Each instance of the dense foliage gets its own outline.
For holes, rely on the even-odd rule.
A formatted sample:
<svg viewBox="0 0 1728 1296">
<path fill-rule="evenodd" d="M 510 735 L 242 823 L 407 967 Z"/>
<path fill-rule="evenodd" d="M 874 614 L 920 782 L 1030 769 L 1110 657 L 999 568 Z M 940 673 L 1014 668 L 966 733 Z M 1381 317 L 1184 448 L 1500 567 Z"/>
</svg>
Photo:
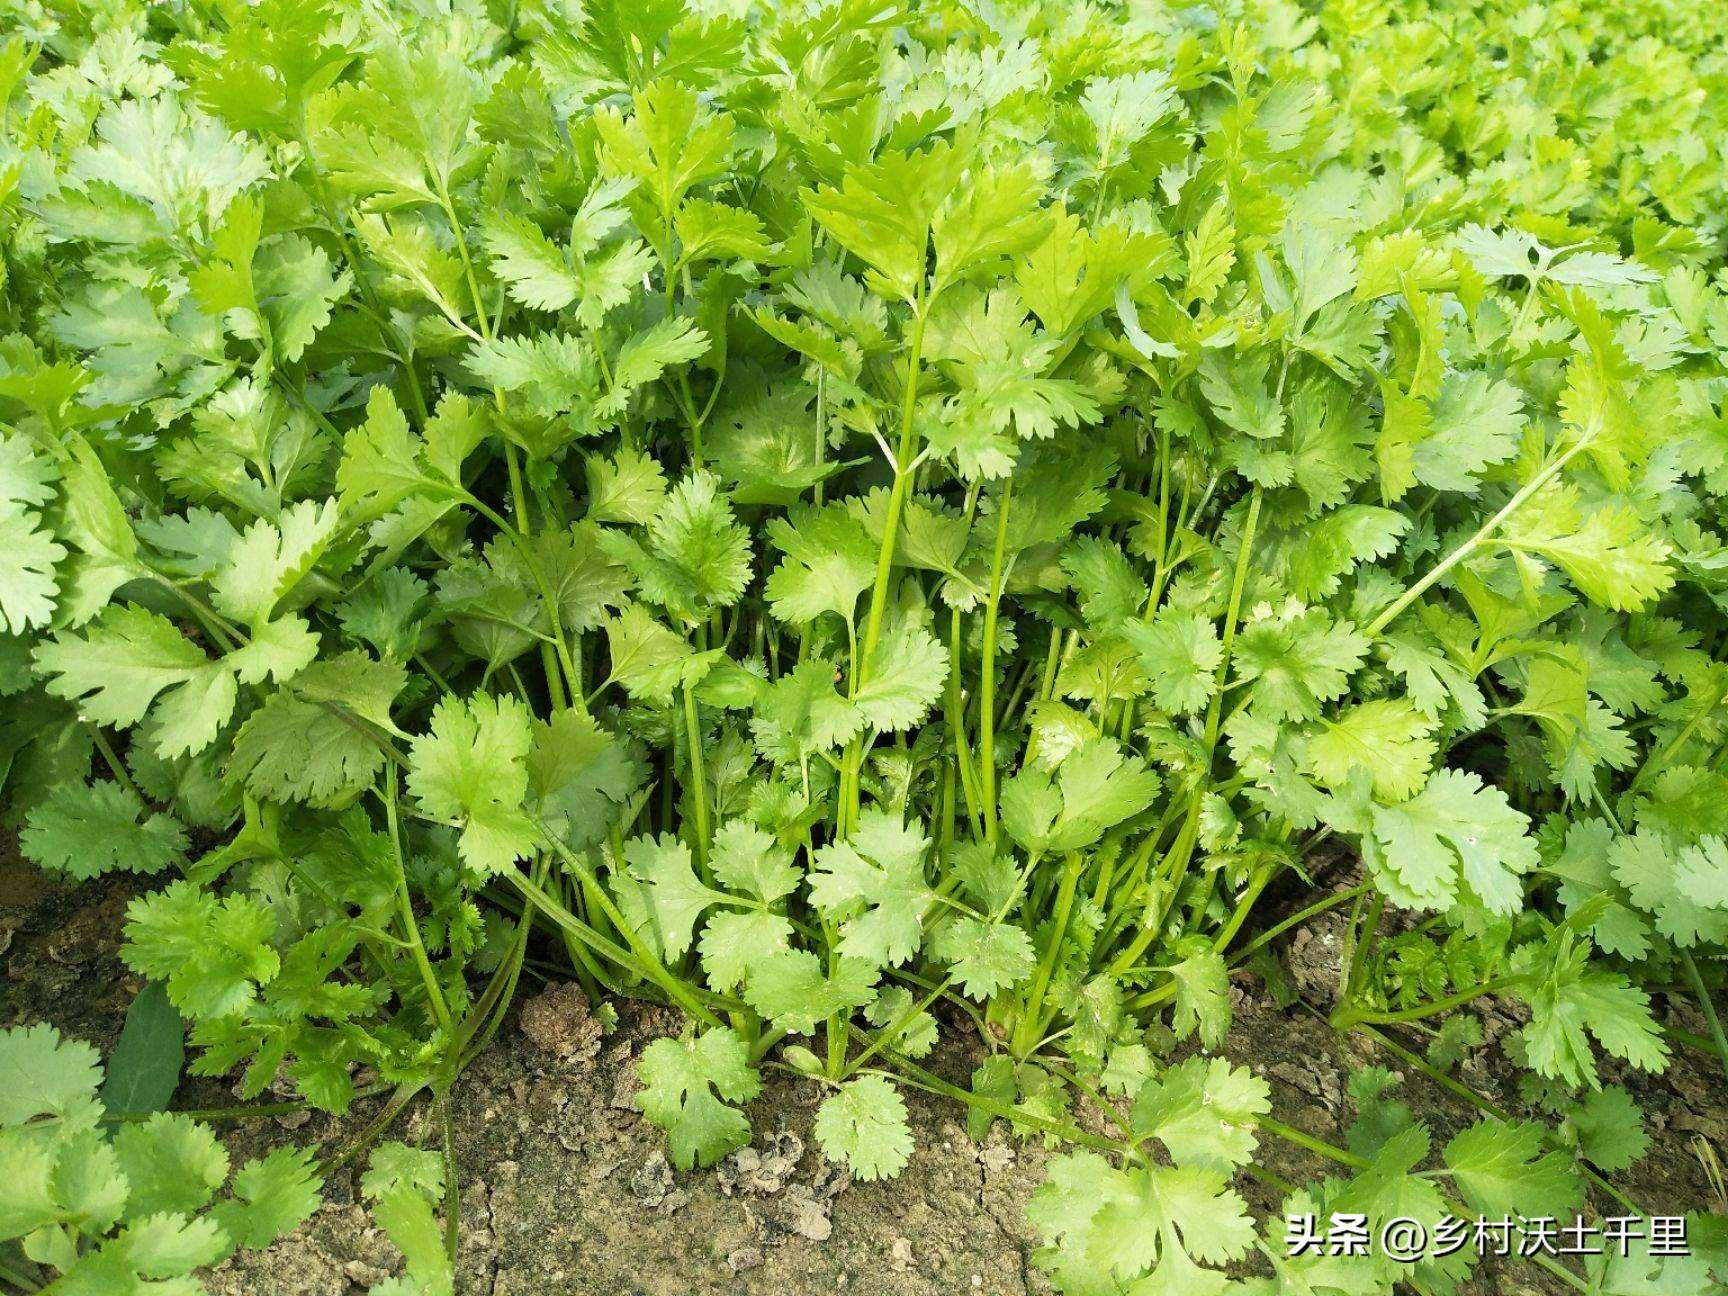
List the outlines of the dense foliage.
<svg viewBox="0 0 1728 1296">
<path fill-rule="evenodd" d="M 420 1092 L 440 1102 L 506 1013 L 539 932 L 587 990 L 673 1004 L 689 1027 L 645 1051 L 640 1104 L 687 1168 L 744 1145 L 762 1066 L 786 1066 L 825 1088 L 816 1138 L 861 1179 L 895 1175 L 911 1152 L 901 1085 L 930 1089 L 1065 1146 L 1032 1206 L 1042 1265 L 1068 1294 L 1452 1290 L 1473 1259 L 1290 1259 L 1229 1185 L 1267 1132 L 1331 1157 L 1342 1176 L 1294 1191 L 1291 1210 L 1570 1215 L 1644 1150 L 1636 1104 L 1604 1071 L 1664 1068 L 1674 1047 L 1727 1050 L 1708 1000 L 1728 938 L 1727 549 L 1726 17 L 1690 3 L 1162 3 L 608 0 L 587 3 L 0 1 L 0 253 L 0 777 L 24 855 L 68 875 L 149 874 L 128 914 L 124 956 L 189 1022 L 195 1070 L 346 1111 L 362 1068 L 391 1092 L 374 1134 Z M 0 1233 L 47 1267 L 168 1279 L 298 1219 L 314 1166 L 291 1156 L 240 1171 L 231 1203 L 198 1216 L 228 1169 L 210 1138 L 166 1115 L 104 1142 L 86 1052 L 39 1030 L 0 1036 L 0 1074 L 47 1096 L 0 1109 Z M 1349 1148 L 1330 1148 L 1273 1121 L 1265 1082 L 1215 1056 L 1231 1026 L 1228 968 L 1247 960 L 1283 995 L 1273 937 L 1331 909 L 1349 918 L 1332 1022 L 1443 1078 L 1481 1037 L 1470 1005 L 1489 994 L 1521 1005 L 1505 1053 L 1550 1124 L 1493 1113 L 1436 1149 L 1378 1070 L 1358 1075 Z M 436 1157 L 383 1144 L 368 1191 L 414 1261 L 390 1293 L 448 1291 L 431 1199 L 454 1190 Z M 1579 1290 L 1708 1293 L 1728 1272 L 1720 1228 L 1693 1220 L 1693 1256 L 1543 1264 Z M 988 1058 L 961 1084 L 924 1066 L 941 1033 L 973 1033 Z M 161 1188 L 149 1138 L 197 1162 L 198 1200 Z M 1652 993 L 1701 1002 L 1715 1040 L 1663 1029 Z M 1118 1138 L 1073 1124 L 1076 1097 L 1113 1103 Z M 1317 866 L 1360 858 L 1359 882 L 1313 881 Z"/>
</svg>

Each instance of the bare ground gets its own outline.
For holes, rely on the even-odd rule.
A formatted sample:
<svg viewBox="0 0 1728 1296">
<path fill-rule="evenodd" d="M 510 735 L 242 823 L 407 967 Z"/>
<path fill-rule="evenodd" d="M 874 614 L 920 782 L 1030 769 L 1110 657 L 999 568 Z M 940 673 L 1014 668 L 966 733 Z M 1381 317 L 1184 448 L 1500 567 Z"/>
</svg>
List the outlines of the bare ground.
<svg viewBox="0 0 1728 1296">
<path fill-rule="evenodd" d="M 816 1150 L 809 1129 L 819 1094 L 806 1082 L 773 1077 L 750 1110 L 757 1141 L 711 1171 L 679 1175 L 667 1164 L 663 1138 L 634 1110 L 634 1060 L 646 1043 L 675 1025 L 670 1014 L 627 1005 L 617 1030 L 604 1036 L 573 989 L 532 987 L 502 1038 L 461 1078 L 454 1132 L 462 1181 L 461 1290 L 468 1296 L 796 1296 L 852 1291 L 879 1296 L 1017 1295 L 1051 1290 L 1029 1261 L 1035 1243 L 1022 1214 L 1048 1154 L 1039 1143 L 1012 1139 L 999 1121 L 983 1144 L 970 1142 L 954 1105 L 908 1092 L 917 1150 L 902 1176 L 886 1184 L 855 1184 Z M 128 890 L 123 881 L 61 887 L 22 865 L 0 863 L 0 1027 L 45 1020 L 107 1051 L 138 985 L 114 955 Z M 1241 973 L 1234 987 L 1238 1020 L 1226 1052 L 1270 1079 L 1278 1119 L 1336 1144 L 1351 1119 L 1344 1081 L 1360 1065 L 1409 1070 L 1365 1038 L 1338 1036 L 1314 1010 L 1276 1008 L 1257 980 Z M 1662 1076 L 1608 1072 L 1640 1099 L 1653 1140 L 1652 1153 L 1615 1183 L 1649 1212 L 1725 1209 L 1713 1171 L 1728 1148 L 1728 1091 L 1712 1058 L 1677 1048 L 1673 1066 Z M 246 1254 L 205 1280 L 215 1296 L 350 1296 L 393 1271 L 400 1259 L 356 1200 L 356 1170 L 331 1176 L 322 1208 L 302 1229 L 262 1254 Z M 370 1114 L 364 1103 L 342 1121 L 320 1115 L 246 1122 L 228 1135 L 237 1157 L 289 1140 L 339 1146 Z M 1516 1025 L 1514 1005 L 1490 1012 L 1487 1041 L 1463 1066 L 1472 1086 L 1512 1111 L 1524 1111 L 1499 1041 Z M 1323 921 L 1285 950 L 1295 984 L 1321 1006 L 1336 969 L 1337 941 Z M 1466 1104 L 1413 1073 L 1399 1094 L 1442 1140 L 1475 1117 Z M 1332 1168 L 1300 1148 L 1271 1137 L 1262 1141 L 1261 1167 L 1299 1183 Z M 1558 1290 L 1523 1265 L 1480 1274 L 1472 1290 L 1497 1296 Z M 431 1146 L 437 1137 L 428 1109 L 410 1107 L 391 1136 Z M 1258 1212 L 1279 1209 L 1277 1189 L 1243 1176 L 1236 1186 Z M 187 1082 L 180 1099 L 188 1107 L 228 1101 L 216 1082 Z M 934 1068 L 962 1083 L 976 1059 L 953 1049 L 935 1059 Z M 1674 1001 L 1678 1024 L 1697 1031 L 1689 1003 Z"/>
</svg>

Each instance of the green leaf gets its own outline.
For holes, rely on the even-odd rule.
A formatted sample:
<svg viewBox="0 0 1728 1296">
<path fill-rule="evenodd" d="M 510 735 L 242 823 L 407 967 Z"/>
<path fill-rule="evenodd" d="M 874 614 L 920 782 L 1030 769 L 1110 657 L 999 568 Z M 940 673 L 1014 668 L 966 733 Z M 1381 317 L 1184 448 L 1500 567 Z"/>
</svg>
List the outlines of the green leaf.
<svg viewBox="0 0 1728 1296">
<path fill-rule="evenodd" d="M 1372 808 L 1372 836 L 1363 838 L 1364 854 L 1378 884 L 1395 903 L 1412 908 L 1434 909 L 1450 907 L 1466 891 L 1491 912 L 1508 915 L 1520 907 L 1524 896 L 1519 878 L 1537 865 L 1538 853 L 1525 816 L 1511 807 L 1501 789 L 1485 787 L 1474 773 L 1445 769 L 1435 772 L 1419 795 L 1399 804 Z"/>
<path fill-rule="evenodd" d="M 1602 1171 L 1612 1173 L 1623 1171 L 1642 1159 L 1652 1142 L 1645 1130 L 1643 1112 L 1624 1088 L 1610 1085 L 1589 1094 L 1569 1113 L 1568 1120 L 1577 1137 L 1579 1154 Z"/>
<path fill-rule="evenodd" d="M 374 661 L 362 652 L 352 652 L 311 664 L 249 716 L 235 735 L 229 767 L 230 776 L 243 781 L 250 794 L 270 801 L 301 802 L 324 809 L 345 806 L 371 786 L 385 763 L 385 742 L 398 732 L 390 716 L 391 706 L 408 681 L 407 671 L 395 663 Z"/>
<path fill-rule="evenodd" d="M 148 812 L 137 794 L 120 783 L 102 781 L 89 784 L 58 787 L 29 812 L 18 846 L 33 862 L 83 880 L 116 871 L 154 874 L 183 859 L 189 845 L 184 829 L 170 815 Z"/>
<path fill-rule="evenodd" d="M 167 1106 L 178 1086 L 184 1061 L 184 1025 L 160 982 L 147 982 L 128 1009 L 119 1038 L 107 1061 L 106 1076 L 101 1092 L 102 1103 L 110 1114 L 141 1114 L 158 1112 Z M 136 1193 L 138 1182 L 128 1175 Z"/>
<path fill-rule="evenodd" d="M 826 1018 L 862 1007 L 873 999 L 877 966 L 865 960 L 841 957 L 831 973 L 825 972 L 822 961 L 806 949 L 796 948 L 767 952 L 750 961 L 743 995 L 750 1007 L 775 1026 L 797 1034 L 809 1034 Z"/>
<path fill-rule="evenodd" d="M 1161 709 L 1176 715 L 1196 714 L 1204 708 L 1215 690 L 1217 669 L 1222 658 L 1222 649 L 1214 622 L 1200 615 L 1179 615 L 1163 607 L 1151 621 L 1124 621 L 1117 629 L 1136 652 L 1140 664 L 1151 683 L 1153 699 Z"/>
<path fill-rule="evenodd" d="M 1228 1171 L 1249 1162 L 1256 1144 L 1255 1118 L 1270 1114 L 1270 1090 L 1266 1083 L 1245 1069 L 1233 1067 L 1223 1058 L 1191 1058 L 1138 1089 L 1129 1122 L 1136 1138 L 1158 1138 L 1177 1165 L 1193 1165 Z"/>
<path fill-rule="evenodd" d="M 729 1028 L 717 1027 L 694 1039 L 663 1039 L 652 1042 L 638 1060 L 639 1102 L 645 1117 L 667 1133 L 673 1161 L 681 1169 L 710 1165 L 749 1141 L 749 1122 L 742 1112 L 725 1104 L 748 1102 L 760 1091 L 760 1079 L 748 1060 L 748 1048 Z"/>
<path fill-rule="evenodd" d="M 1557 948 L 1535 943 L 1521 947 L 1515 957 L 1514 970 L 1529 977 L 1529 985 L 1519 991 L 1531 1009 L 1531 1019 L 1519 1034 L 1531 1067 L 1540 1074 L 1559 1079 L 1572 1086 L 1600 1087 L 1590 1036 L 1612 1055 L 1648 1072 L 1665 1068 L 1670 1050 L 1651 1014 L 1648 994 L 1630 984 L 1623 974 L 1590 966 L 1586 945 L 1569 944 L 1563 935 Z"/>
<path fill-rule="evenodd" d="M 661 511 L 667 492 L 664 473 L 657 461 L 645 453 L 625 448 L 610 458 L 592 454 L 586 461 L 589 520 L 600 522 L 647 524 Z"/>
<path fill-rule="evenodd" d="M 810 899 L 828 919 L 840 925 L 839 953 L 873 966 L 896 965 L 909 961 L 921 946 L 923 910 L 934 900 L 924 878 L 924 857 L 931 843 L 922 833 L 881 810 L 865 810 L 854 832 L 844 841 L 831 843 L 818 850 L 810 880 Z"/>
<path fill-rule="evenodd" d="M 1175 1007 L 1172 1024 L 1179 1037 L 1196 1031 L 1207 1048 L 1216 1048 L 1224 1041 L 1232 1019 L 1228 988 L 1228 972 L 1221 954 L 1203 937 L 1187 937 L 1177 943 L 1175 951 L 1183 957 L 1168 968 L 1175 987 Z"/>
<path fill-rule="evenodd" d="M 1583 1184 L 1568 1153 L 1543 1150 L 1544 1128 L 1530 1121 L 1508 1124 L 1490 1117 L 1458 1133 L 1445 1145 L 1444 1158 L 1462 1197 L 1486 1216 L 1510 1215 L 1563 1217 L 1575 1213 L 1583 1201 Z"/>
<path fill-rule="evenodd" d="M 1051 1245 L 1034 1254 L 1035 1261 L 1064 1291 L 1082 1293 L 1120 1289 L 1099 1283 L 1111 1276 L 1123 1283 L 1150 1274 L 1136 1289 L 1146 1292 L 1216 1296 L 1227 1286 L 1223 1274 L 1201 1268 L 1195 1261 L 1222 1263 L 1242 1255 L 1253 1243 L 1254 1226 L 1239 1195 L 1227 1189 L 1225 1173 L 1198 1167 L 1151 1167 L 1129 1171 L 1117 1170 L 1096 1153 L 1082 1152 L 1053 1158 L 1047 1181 L 1034 1194 L 1027 1210 L 1028 1218 Z"/>
<path fill-rule="evenodd" d="M 338 525 L 338 508 L 328 500 L 322 506 L 306 501 L 290 506 L 274 524 L 260 520 L 245 529 L 229 551 L 225 562 L 212 579 L 213 601 L 217 609 L 245 624 L 255 627 L 270 620 L 274 609 L 313 569 L 329 544 Z"/>
<path fill-rule="evenodd" d="M 125 728 L 138 724 L 164 691 L 177 690 L 206 675 L 210 664 L 202 651 L 165 618 L 132 605 L 110 607 L 84 634 L 62 631 L 36 648 L 35 657 L 39 671 L 48 677 L 46 686 L 51 695 L 77 703 L 84 717 L 96 724 Z"/>
<path fill-rule="evenodd" d="M 0 1127 L 19 1127 L 42 1115 L 86 1120 L 96 1116 L 95 1098 L 102 1076 L 97 1052 L 83 1041 L 64 1040 L 56 1027 L 43 1024 L 0 1031 Z"/>
<path fill-rule="evenodd" d="M 230 1246 L 259 1251 L 304 1222 L 318 1206 L 322 1182 L 314 1168 L 310 1151 L 280 1147 L 260 1159 L 249 1160 L 236 1173 L 231 1187 L 232 1197 L 217 1203 L 210 1215 L 228 1237 Z"/>
<path fill-rule="evenodd" d="M 434 711 L 429 732 L 415 739 L 409 751 L 408 787 L 430 815 L 458 821 L 461 827 L 460 851 L 465 862 L 480 872 L 502 872 L 534 851 L 537 841 L 536 827 L 523 809 L 528 789 L 527 758 L 531 740 L 528 709 L 515 699 L 477 694 L 465 700 L 445 698 Z"/>
<path fill-rule="evenodd" d="M 846 1165 L 856 1179 L 870 1181 L 894 1177 L 907 1164 L 913 1147 L 903 1099 L 891 1081 L 879 1076 L 864 1076 L 846 1083 L 824 1100 L 814 1121 L 814 1136 L 825 1155 Z"/>
<path fill-rule="evenodd" d="M 126 1218 L 133 1220 L 164 1212 L 190 1215 L 206 1207 L 228 1178 L 229 1155 L 210 1128 L 182 1115 L 158 1111 L 143 1122 L 120 1125 L 114 1133 L 113 1146 L 128 1186 Z"/>
<path fill-rule="evenodd" d="M 861 523 L 840 504 L 819 510 L 802 509 L 768 522 L 768 536 L 785 557 L 766 582 L 765 592 L 777 618 L 802 626 L 831 611 L 851 622 L 860 595 L 872 586 L 878 549 Z"/>
<path fill-rule="evenodd" d="M 419 1193 L 435 1197 L 445 1190 L 445 1165 L 443 1156 L 437 1151 L 415 1148 L 399 1142 L 389 1141 L 378 1144 L 372 1151 L 366 1172 L 361 1176 L 360 1189 L 365 1198 L 377 1199 L 404 1187 Z"/>
<path fill-rule="evenodd" d="M 132 902 L 127 909 L 127 938 L 121 954 L 132 970 L 164 982 L 173 1005 L 191 1018 L 220 1017 L 240 1012 L 255 1000 L 259 985 L 274 979 L 281 962 L 268 943 L 276 923 L 269 909 L 241 894 L 220 899 L 184 880 Z"/>
<path fill-rule="evenodd" d="M 36 507 L 52 501 L 55 472 L 47 460 L 37 454 L 24 436 L 0 432 L 0 551 L 7 555 L 0 563 L 0 631 L 17 634 L 49 624 L 59 589 L 55 567 L 68 553 L 43 525 Z"/>
<path fill-rule="evenodd" d="M 694 874 L 689 846 L 666 833 L 657 838 L 636 837 L 625 845 L 625 860 L 631 876 L 643 885 L 656 938 L 668 960 L 676 960 L 690 948 L 694 926 L 707 908 L 728 898 L 699 882 Z"/>
<path fill-rule="evenodd" d="M 1613 506 L 1583 514 L 1575 487 L 1554 483 L 1544 489 L 1509 520 L 1497 541 L 1527 563 L 1536 558 L 1559 566 L 1588 599 L 1617 611 L 1638 610 L 1668 589 L 1675 580 L 1668 562 L 1672 549 L 1629 508 Z"/>
<path fill-rule="evenodd" d="M 1321 719 L 1322 730 L 1309 739 L 1306 752 L 1309 765 L 1318 780 L 1332 789 L 1344 786 L 1358 769 L 1368 772 L 1377 796 L 1391 802 L 1404 801 L 1427 783 L 1436 752 L 1432 722 L 1405 699 L 1375 699 L 1341 711 L 1335 720 Z"/>
<path fill-rule="evenodd" d="M 932 951 L 935 957 L 952 965 L 951 973 L 960 983 L 965 993 L 980 1000 L 988 1000 L 1001 991 L 1019 985 L 1034 972 L 1036 957 L 1031 938 L 1022 928 L 1011 924 L 986 922 L 963 916 L 952 920 L 940 929 Z"/>
<path fill-rule="evenodd" d="M 697 621 L 712 608 L 730 606 L 740 598 L 750 574 L 751 547 L 748 533 L 736 522 L 713 474 L 697 471 L 672 489 L 646 529 L 646 545 L 621 532 L 603 532 L 601 542 L 607 553 L 635 576 L 642 598 L 659 605 L 688 624 Z"/>
<path fill-rule="evenodd" d="M 965 159 L 943 142 L 916 153 L 885 152 L 868 164 L 849 164 L 839 188 L 823 186 L 804 198 L 806 209 L 837 243 L 869 266 L 868 281 L 881 292 L 912 302 L 919 296 L 925 282 L 930 226 L 938 207 L 957 185 Z"/>
<path fill-rule="evenodd" d="M 1318 609 L 1303 610 L 1293 606 L 1246 621 L 1238 635 L 1233 662 L 1238 681 L 1251 684 L 1250 705 L 1255 714 L 1271 721 L 1305 720 L 1319 715 L 1322 705 L 1343 695 L 1369 647 L 1368 640 L 1347 622 L 1334 622 Z"/>
<path fill-rule="evenodd" d="M 926 630 L 918 626 L 902 625 L 886 630 L 873 653 L 869 674 L 850 700 L 866 724 L 882 733 L 911 729 L 920 723 L 940 696 L 949 666 L 948 650 Z"/>
<path fill-rule="evenodd" d="M 1159 778 L 1110 738 L 1089 739 L 1064 757 L 1054 776 L 1037 769 L 1024 769 L 1004 784 L 1001 796 L 1003 825 L 1013 840 L 1024 848 L 1040 852 L 1074 851 L 1095 842 L 1109 828 L 1149 808 L 1160 786 Z"/>
</svg>

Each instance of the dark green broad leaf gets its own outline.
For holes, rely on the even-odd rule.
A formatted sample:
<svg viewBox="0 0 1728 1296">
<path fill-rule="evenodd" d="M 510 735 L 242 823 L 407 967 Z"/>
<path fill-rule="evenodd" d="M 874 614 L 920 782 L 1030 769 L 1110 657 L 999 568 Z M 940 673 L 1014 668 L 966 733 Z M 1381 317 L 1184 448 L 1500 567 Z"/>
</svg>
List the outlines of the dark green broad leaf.
<svg viewBox="0 0 1728 1296">
<path fill-rule="evenodd" d="M 107 1062 L 107 1075 L 101 1091 L 101 1100 L 110 1115 L 143 1115 L 165 1109 L 178 1086 L 184 1062 L 184 1023 L 159 982 L 147 982 L 129 1007 L 119 1039 Z"/>
</svg>

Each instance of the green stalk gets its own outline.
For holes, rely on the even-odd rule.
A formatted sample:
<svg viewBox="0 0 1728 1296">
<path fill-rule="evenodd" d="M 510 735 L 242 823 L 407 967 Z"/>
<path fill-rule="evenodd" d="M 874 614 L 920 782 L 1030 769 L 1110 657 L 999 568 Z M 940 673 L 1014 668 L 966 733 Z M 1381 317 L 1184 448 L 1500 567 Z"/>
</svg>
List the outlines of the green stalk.
<svg viewBox="0 0 1728 1296">
<path fill-rule="evenodd" d="M 1686 976 L 1697 998 L 1707 1022 L 1712 1040 L 1726 1076 L 1728 1073 L 1728 1041 L 1706 985 L 1690 951 L 1681 948 L 1679 955 Z"/>
<path fill-rule="evenodd" d="M 980 662 L 981 684 L 979 725 L 980 775 L 980 798 L 986 842 L 995 843 L 999 831 L 996 777 L 995 728 L 996 647 L 998 638 L 1000 605 L 1005 577 L 1007 531 L 1012 501 L 1013 477 L 1004 480 L 999 502 L 990 576 L 990 590 L 986 606 Z"/>
<path fill-rule="evenodd" d="M 961 634 L 961 611 L 955 607 L 951 612 L 950 639 L 950 663 L 945 716 L 953 744 L 955 761 L 968 817 L 972 823 L 975 837 L 982 836 L 982 821 L 980 809 L 980 793 L 976 785 L 976 775 L 966 731 L 965 710 L 960 681 L 963 662 L 963 644 Z"/>
<path fill-rule="evenodd" d="M 1261 508 L 1262 492 L 1258 486 L 1252 492 L 1240 539 L 1224 625 L 1220 655 L 1206 716 L 1203 745 L 1208 767 L 1218 740 L 1222 719 L 1222 705 Z M 1161 933 L 1181 891 L 1197 838 L 1209 767 L 1191 792 L 1186 820 L 1160 873 L 1169 883 L 1170 906 L 1160 914 L 1156 925 L 1150 922 L 1111 967 L 1116 976 L 1131 967 Z"/>
<path fill-rule="evenodd" d="M 1391 1025 L 1411 1023 L 1435 1016 L 1470 1003 L 1479 998 L 1504 990 L 1517 981 L 1516 977 L 1503 977 L 1409 1009 L 1386 1011 L 1369 1010 L 1352 1003 L 1346 1003 L 1335 1010 L 1330 1020 L 1336 1029 L 1348 1030 L 1359 1024 Z"/>
<path fill-rule="evenodd" d="M 117 782 L 135 797 L 140 803 L 149 804 L 149 798 L 144 797 L 99 725 L 84 720 L 81 725 L 89 734 L 95 746 Z"/>
<path fill-rule="evenodd" d="M 691 1015 L 711 1026 L 721 1025 L 720 1019 L 703 1004 L 686 984 L 667 969 L 656 954 L 644 944 L 594 877 L 591 869 L 552 834 L 546 834 L 547 840 L 567 868 L 595 884 L 591 894 L 600 901 L 603 909 L 629 947 L 629 955 L 620 959 L 625 952 L 600 937 L 520 872 L 510 872 L 510 880 L 554 921 L 575 933 L 593 948 L 660 987 L 670 998 Z"/>
<path fill-rule="evenodd" d="M 319 1161 L 315 1171 L 320 1177 L 327 1178 L 337 1170 L 351 1162 L 371 1147 L 394 1122 L 403 1110 L 426 1086 L 423 1082 L 409 1082 L 399 1086 L 376 1118 L 337 1151 Z"/>
<path fill-rule="evenodd" d="M 951 973 L 946 976 L 917 1003 L 908 1010 L 900 1019 L 881 1029 L 876 1036 L 846 1068 L 845 1074 L 849 1076 L 856 1073 L 871 1057 L 892 1046 L 911 1023 L 922 1013 L 929 1009 L 932 1003 L 946 992 L 955 978 Z"/>
<path fill-rule="evenodd" d="M 708 855 L 710 836 L 709 810 L 706 792 L 699 717 L 693 685 L 687 681 L 683 686 L 683 712 L 689 749 L 689 760 L 691 775 L 690 789 L 695 813 L 695 851 L 696 861 L 704 882 L 711 884 L 713 880 L 708 868 Z"/>
<path fill-rule="evenodd" d="M 1023 1008 L 1010 1049 L 1017 1057 L 1024 1057 L 1036 1047 L 1041 1034 L 1042 1024 L 1041 1015 L 1043 1003 L 1066 933 L 1079 879 L 1083 869 L 1079 854 L 1075 852 L 1067 856 L 1053 911 L 1050 940 L 1041 960 Z"/>
<path fill-rule="evenodd" d="M 1310 905 L 1262 932 L 1233 956 L 1232 962 L 1240 962 L 1270 943 L 1285 932 L 1324 912 L 1355 899 L 1365 893 L 1369 887 L 1369 883 L 1361 883 L 1355 887 L 1336 893 Z"/>
<path fill-rule="evenodd" d="M 444 1175 L 444 1242 L 447 1259 L 453 1268 L 458 1257 L 460 1230 L 460 1200 L 458 1172 L 454 1141 L 454 1127 L 449 1087 L 440 1094 L 439 1107 Z"/>
<path fill-rule="evenodd" d="M 1229 671 L 1248 571 L 1258 525 L 1262 499 L 1261 489 L 1257 486 L 1252 493 L 1240 540 L 1224 626 L 1219 663 L 1215 675 L 1215 684 L 1206 715 L 1204 746 L 1208 757 L 1216 747 L 1222 717 L 1222 702 Z"/>
<path fill-rule="evenodd" d="M 917 390 L 929 303 L 920 288 L 919 300 L 914 304 L 914 324 L 909 350 L 893 479 L 884 519 L 884 534 L 880 544 L 862 644 L 852 664 L 849 695 L 855 698 L 867 680 L 884 621 L 900 523 L 912 476 L 911 465 L 915 455 L 917 438 L 915 420 Z M 837 828 L 842 835 L 855 826 L 860 795 L 859 774 L 863 758 L 863 737 L 854 737 L 845 748 L 837 809 Z"/>
<path fill-rule="evenodd" d="M 4 1281 L 10 1284 L 21 1292 L 29 1296 L 42 1290 L 39 1284 L 33 1281 L 18 1270 L 12 1268 L 4 1262 L 0 1262 L 0 1281 Z"/>
<path fill-rule="evenodd" d="M 388 763 L 384 798 L 387 826 L 395 874 L 397 905 L 409 947 L 427 992 L 430 1007 L 441 1029 L 448 1036 L 453 1028 L 453 1020 L 425 947 L 413 908 L 402 847 L 396 793 L 396 768 Z"/>
<path fill-rule="evenodd" d="M 1377 935 L 1385 904 L 1384 895 L 1376 891 L 1368 893 L 1368 913 L 1366 919 L 1358 924 L 1359 906 L 1353 908 L 1340 961 L 1341 976 L 1338 999 L 1340 1004 L 1351 1002 L 1361 981 L 1371 952 L 1373 939 Z"/>
<path fill-rule="evenodd" d="M 1533 496 L 1557 476 L 1566 463 L 1590 443 L 1586 438 L 1572 446 L 1539 472 L 1494 515 L 1388 607 L 1364 629 L 1369 638 L 1377 638 L 1411 604 L 1484 543 Z"/>
</svg>

